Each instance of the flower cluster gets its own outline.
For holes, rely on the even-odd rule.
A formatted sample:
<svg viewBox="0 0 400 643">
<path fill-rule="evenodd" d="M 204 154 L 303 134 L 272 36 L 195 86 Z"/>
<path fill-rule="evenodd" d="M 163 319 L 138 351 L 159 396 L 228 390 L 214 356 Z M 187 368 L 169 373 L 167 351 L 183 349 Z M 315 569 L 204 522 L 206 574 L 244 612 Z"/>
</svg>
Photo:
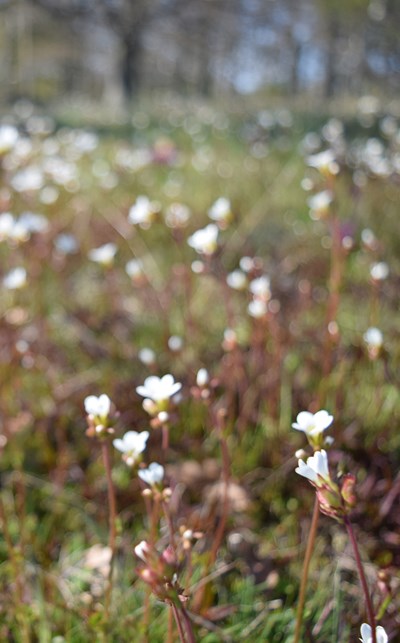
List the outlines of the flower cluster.
<svg viewBox="0 0 400 643">
<path fill-rule="evenodd" d="M 306 463 L 300 458 L 296 470 L 298 474 L 308 479 L 311 483 L 315 487 L 321 511 L 325 514 L 341 522 L 344 517 L 355 504 L 354 488 L 355 482 L 355 478 L 351 473 L 344 476 L 341 488 L 332 480 L 329 470 L 328 459 L 325 449 L 320 451 L 316 451 L 314 455 L 308 458 Z"/>
</svg>

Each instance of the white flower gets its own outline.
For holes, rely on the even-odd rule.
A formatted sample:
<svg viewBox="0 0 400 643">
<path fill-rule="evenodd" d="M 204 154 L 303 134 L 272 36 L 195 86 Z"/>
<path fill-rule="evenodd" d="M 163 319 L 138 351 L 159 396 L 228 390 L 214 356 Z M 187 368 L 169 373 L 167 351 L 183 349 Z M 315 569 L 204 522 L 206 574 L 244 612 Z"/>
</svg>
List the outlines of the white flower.
<svg viewBox="0 0 400 643">
<path fill-rule="evenodd" d="M 298 466 L 295 470 L 298 474 L 308 479 L 318 486 L 323 481 L 329 481 L 330 479 L 327 454 L 325 450 L 316 451 L 314 455 L 308 458 L 306 464 L 302 459 L 298 460 Z"/>
<path fill-rule="evenodd" d="M 11 185 L 17 192 L 34 191 L 38 190 L 42 188 L 44 184 L 44 176 L 42 171 L 39 167 L 33 166 L 29 166 L 17 172 L 11 180 Z"/>
<path fill-rule="evenodd" d="M 372 264 L 372 265 L 370 269 L 370 274 L 373 280 L 377 281 L 381 281 L 386 279 L 388 277 L 389 273 L 389 267 L 387 263 L 385 262 L 379 262 Z"/>
<path fill-rule="evenodd" d="M 196 382 L 197 386 L 202 387 L 206 386 L 208 384 L 209 380 L 209 376 L 208 371 L 204 368 L 200 368 L 196 376 Z"/>
<path fill-rule="evenodd" d="M 332 203 L 333 197 L 332 193 L 328 190 L 325 190 L 315 194 L 309 198 L 307 202 L 310 209 L 310 215 L 314 220 L 318 220 L 322 215 L 328 212 L 330 204 Z"/>
<path fill-rule="evenodd" d="M 130 466 L 134 466 L 137 461 L 140 454 L 144 451 L 149 435 L 149 431 L 144 431 L 140 433 L 133 431 L 129 431 L 123 435 L 123 439 L 117 439 L 113 440 L 113 444 L 116 449 L 122 453 L 123 453 L 125 462 Z"/>
<path fill-rule="evenodd" d="M 143 274 L 143 262 L 139 259 L 133 259 L 129 261 L 128 261 L 125 267 L 126 272 L 131 279 L 136 279 L 142 276 Z"/>
<path fill-rule="evenodd" d="M 0 240 L 5 239 L 18 242 L 23 242 L 28 240 L 30 236 L 30 233 L 28 228 L 21 219 L 17 221 L 11 213 L 5 211 L 0 217 Z"/>
<path fill-rule="evenodd" d="M 88 415 L 92 415 L 96 418 L 106 419 L 110 413 L 111 403 L 111 399 L 105 394 L 103 394 L 98 397 L 92 395 L 85 398 L 84 403 L 85 410 Z"/>
<path fill-rule="evenodd" d="M 16 143 L 18 139 L 18 130 L 12 125 L 5 124 L 0 126 L 0 154 L 4 154 L 12 149 Z"/>
<path fill-rule="evenodd" d="M 147 542 L 143 540 L 139 544 L 135 546 L 134 551 L 136 556 L 146 563 L 147 561 L 146 554 L 150 554 L 150 548 Z"/>
<path fill-rule="evenodd" d="M 367 228 L 362 230 L 361 235 L 361 239 L 364 244 L 370 249 L 372 250 L 376 249 L 377 244 L 377 240 L 375 235 L 371 229 Z"/>
<path fill-rule="evenodd" d="M 136 201 L 130 209 L 128 217 L 129 222 L 133 224 L 137 224 L 144 228 L 149 228 L 154 218 L 154 216 L 158 209 L 157 205 L 150 201 L 148 197 L 142 195 L 137 197 Z"/>
<path fill-rule="evenodd" d="M 116 245 L 112 243 L 108 243 L 96 248 L 91 250 L 88 254 L 89 259 L 104 266 L 110 266 L 113 264 L 115 255 L 117 251 Z"/>
<path fill-rule="evenodd" d="M 324 151 L 308 157 L 307 162 L 308 166 L 313 167 L 319 170 L 323 173 L 328 172 L 332 174 L 336 174 L 338 170 L 338 166 L 335 160 L 334 152 L 330 149 Z"/>
<path fill-rule="evenodd" d="M 138 386 L 136 390 L 138 394 L 157 403 L 162 402 L 169 399 L 177 393 L 181 389 L 182 384 L 174 381 L 174 377 L 170 374 L 166 374 L 161 379 L 157 376 L 150 376 L 146 378 L 143 386 Z"/>
<path fill-rule="evenodd" d="M 161 483 L 164 477 L 164 467 L 158 463 L 152 462 L 147 469 L 140 469 L 138 472 L 139 477 L 147 484 L 152 487 L 157 485 Z"/>
<path fill-rule="evenodd" d="M 360 642 L 364 643 L 372 643 L 372 629 L 369 624 L 363 623 L 360 630 L 361 636 Z M 385 630 L 382 626 L 376 626 L 376 637 L 377 643 L 388 643 L 388 636 Z"/>
<path fill-rule="evenodd" d="M 267 304 L 264 300 L 260 299 L 253 299 L 248 305 L 248 312 L 250 316 L 256 319 L 260 319 L 266 315 L 268 310 Z"/>
<path fill-rule="evenodd" d="M 47 219 L 43 215 L 35 213 L 28 211 L 22 213 L 18 220 L 18 224 L 24 226 L 28 232 L 33 233 L 37 233 L 44 232 L 48 228 L 49 224 Z"/>
<path fill-rule="evenodd" d="M 369 348 L 376 349 L 382 348 L 383 340 L 383 335 L 379 328 L 373 327 L 369 327 L 363 336 L 364 341 L 365 341 Z"/>
<path fill-rule="evenodd" d="M 321 410 L 314 414 L 306 411 L 299 413 L 296 419 L 296 422 L 292 424 L 292 428 L 305 432 L 309 436 L 313 437 L 317 436 L 330 426 L 334 418 L 325 410 Z"/>
<path fill-rule="evenodd" d="M 26 285 L 27 281 L 27 275 L 26 270 L 22 267 L 18 267 L 13 269 L 8 273 L 7 273 L 3 279 L 3 286 L 7 289 L 12 290 L 21 289 Z"/>
<path fill-rule="evenodd" d="M 246 273 L 247 273 L 253 270 L 254 266 L 254 259 L 248 256 L 244 256 L 240 259 L 239 264 L 241 269 Z"/>
<path fill-rule="evenodd" d="M 249 285 L 249 289 L 255 298 L 267 301 L 271 298 L 270 283 L 270 278 L 266 275 L 257 278 L 251 281 Z"/>
<path fill-rule="evenodd" d="M 208 212 L 208 216 L 213 220 L 219 222 L 226 223 L 230 220 L 232 216 L 231 207 L 230 201 L 224 197 L 219 197 L 214 203 L 211 207 Z"/>
<path fill-rule="evenodd" d="M 56 248 L 59 253 L 67 255 L 76 253 L 79 247 L 76 239 L 73 234 L 67 233 L 61 233 L 55 238 L 54 244 Z"/>
<path fill-rule="evenodd" d="M 247 283 L 247 278 L 245 273 L 241 270 L 235 270 L 228 274 L 226 280 L 228 286 L 234 289 L 238 290 L 242 290 L 246 287 Z"/>
<path fill-rule="evenodd" d="M 170 336 L 167 343 L 168 343 L 168 347 L 172 352 L 176 352 L 180 351 L 183 347 L 183 341 L 182 337 L 175 335 L 171 335 L 173 336 Z"/>
<path fill-rule="evenodd" d="M 150 348 L 146 347 L 140 350 L 138 354 L 139 360 L 144 364 L 148 366 L 154 364 L 156 361 L 156 355 L 154 351 Z"/>
<path fill-rule="evenodd" d="M 188 238 L 188 244 L 197 252 L 201 254 L 207 255 L 211 255 L 216 251 L 217 247 L 217 239 L 219 230 L 216 224 L 208 224 L 205 228 L 197 230 L 195 233 Z"/>
<path fill-rule="evenodd" d="M 5 239 L 11 235 L 13 228 L 15 224 L 15 220 L 13 216 L 10 212 L 5 212 L 0 215 L 0 240 Z"/>
<path fill-rule="evenodd" d="M 174 228 L 185 227 L 189 220 L 191 215 L 191 211 L 186 205 L 179 203 L 172 203 L 169 207 L 166 213 L 165 218 L 168 227 Z"/>
</svg>

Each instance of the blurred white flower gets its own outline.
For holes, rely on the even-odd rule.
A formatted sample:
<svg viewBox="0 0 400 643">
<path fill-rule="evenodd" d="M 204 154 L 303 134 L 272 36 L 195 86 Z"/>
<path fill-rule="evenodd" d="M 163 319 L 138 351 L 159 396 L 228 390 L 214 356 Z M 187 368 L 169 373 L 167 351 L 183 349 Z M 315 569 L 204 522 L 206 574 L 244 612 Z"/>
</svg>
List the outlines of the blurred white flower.
<svg viewBox="0 0 400 643">
<path fill-rule="evenodd" d="M 202 387 L 206 386 L 208 384 L 209 380 L 209 374 L 206 368 L 200 368 L 196 376 L 196 382 L 197 386 Z"/>
<path fill-rule="evenodd" d="M 28 211 L 22 213 L 17 222 L 24 227 L 29 233 L 37 233 L 44 232 L 49 227 L 49 223 L 47 219 L 43 215 L 35 213 Z"/>
<path fill-rule="evenodd" d="M 168 348 L 173 352 L 177 352 L 181 350 L 183 346 L 183 341 L 182 337 L 175 335 L 173 335 L 169 337 L 168 342 Z"/>
<path fill-rule="evenodd" d="M 85 398 L 84 403 L 85 410 L 88 415 L 92 415 L 94 418 L 104 420 L 108 417 L 111 407 L 111 399 L 105 394 L 103 394 L 98 397 L 92 395 Z"/>
<path fill-rule="evenodd" d="M 334 152 L 330 149 L 321 152 L 308 157 L 307 162 L 308 166 L 313 167 L 317 169 L 323 174 L 337 174 L 339 168 L 336 162 Z"/>
<path fill-rule="evenodd" d="M 137 197 L 136 201 L 129 211 L 128 218 L 129 222 L 133 224 L 139 224 L 143 229 L 148 229 L 154 219 L 155 215 L 159 209 L 158 204 L 151 202 L 147 196 L 141 195 Z"/>
<path fill-rule="evenodd" d="M 308 436 L 315 437 L 320 434 L 332 424 L 334 418 L 325 410 L 321 410 L 314 414 L 306 411 L 301 412 L 297 415 L 296 422 L 292 424 L 292 427 L 297 430 L 302 431 L 308 435 Z"/>
<path fill-rule="evenodd" d="M 298 466 L 295 470 L 298 474 L 308 479 L 317 486 L 321 485 L 326 481 L 330 480 L 328 461 L 327 454 L 325 450 L 316 451 L 314 455 L 308 458 L 306 464 L 301 458 L 298 462 Z"/>
<path fill-rule="evenodd" d="M 372 638 L 372 629 L 369 624 L 363 623 L 360 629 L 361 636 L 360 641 L 363 643 L 372 643 L 373 639 Z M 375 631 L 376 635 L 376 639 L 377 643 L 388 643 L 388 636 L 385 630 L 382 626 L 377 626 Z"/>
<path fill-rule="evenodd" d="M 113 440 L 114 447 L 123 454 L 123 459 L 128 466 L 134 466 L 137 462 L 141 453 L 145 450 L 147 441 L 149 437 L 149 431 L 144 431 L 140 433 L 134 431 L 127 431 L 122 438 Z"/>
<path fill-rule="evenodd" d="M 268 311 L 267 302 L 261 299 L 253 299 L 248 305 L 248 314 L 254 318 L 259 319 L 263 317 L 267 314 Z"/>
<path fill-rule="evenodd" d="M 198 230 L 194 233 L 188 238 L 188 243 L 194 250 L 200 254 L 209 255 L 213 254 L 217 248 L 217 241 L 219 230 L 217 225 L 213 224 L 209 224 L 204 228 Z"/>
<path fill-rule="evenodd" d="M 270 278 L 266 275 L 257 278 L 251 281 L 249 285 L 249 291 L 253 294 L 254 298 L 264 301 L 268 301 L 271 296 L 270 283 Z"/>
<path fill-rule="evenodd" d="M 312 219 L 317 220 L 327 213 L 329 211 L 329 207 L 332 202 L 333 198 L 332 194 L 329 190 L 325 190 L 315 194 L 309 198 L 307 202 L 310 209 L 310 215 Z"/>
<path fill-rule="evenodd" d="M 0 125 L 0 154 L 4 154 L 10 151 L 15 145 L 17 141 L 19 136 L 18 131 L 14 126 L 6 124 Z"/>
<path fill-rule="evenodd" d="M 147 559 L 146 554 L 150 554 L 151 550 L 147 542 L 143 540 L 137 545 L 134 548 L 135 555 L 139 558 L 144 562 L 147 563 Z"/>
<path fill-rule="evenodd" d="M 76 253 L 79 247 L 76 238 L 72 234 L 68 233 L 60 233 L 54 241 L 54 245 L 59 253 L 67 255 Z"/>
<path fill-rule="evenodd" d="M 0 240 L 6 240 L 16 242 L 23 242 L 28 240 L 30 236 L 29 230 L 21 221 L 17 221 L 11 213 L 5 211 L 0 217 Z"/>
<path fill-rule="evenodd" d="M 174 381 L 174 377 L 170 374 L 166 374 L 161 378 L 157 376 L 150 376 L 146 378 L 143 385 L 136 388 L 137 393 L 145 398 L 149 399 L 156 403 L 162 402 L 171 398 L 181 389 L 182 384 Z"/>
<path fill-rule="evenodd" d="M 372 250 L 376 250 L 377 246 L 377 240 L 375 235 L 371 229 L 367 228 L 362 230 L 361 234 L 361 238 L 362 242 L 368 249 Z"/>
<path fill-rule="evenodd" d="M 231 205 L 229 200 L 224 197 L 219 197 L 214 203 L 211 207 L 208 212 L 208 216 L 213 220 L 220 223 L 225 224 L 229 223 L 232 217 Z"/>
<path fill-rule="evenodd" d="M 40 202 L 46 205 L 50 205 L 56 202 L 59 196 L 59 190 L 53 186 L 45 186 L 41 191 L 39 196 Z"/>
<path fill-rule="evenodd" d="M 104 266 L 109 266 L 113 265 L 116 252 L 117 252 L 117 246 L 113 243 L 108 243 L 96 248 L 91 250 L 88 254 L 89 259 Z"/>
<path fill-rule="evenodd" d="M 369 327 L 362 337 L 368 346 L 375 349 L 380 348 L 383 344 L 383 335 L 379 328 L 373 327 Z"/>
<path fill-rule="evenodd" d="M 190 219 L 191 213 L 190 209 L 186 205 L 179 203 L 172 203 L 167 210 L 165 217 L 166 222 L 168 227 L 173 228 L 180 228 L 185 227 Z"/>
<path fill-rule="evenodd" d="M 133 259 L 129 261 L 128 261 L 125 267 L 125 270 L 128 275 L 131 279 L 136 280 L 143 276 L 143 262 L 139 259 Z"/>
<path fill-rule="evenodd" d="M 238 290 L 242 290 L 246 288 L 247 282 L 247 278 L 245 273 L 241 270 L 235 270 L 228 274 L 226 279 L 228 286 L 234 289 Z"/>
<path fill-rule="evenodd" d="M 20 192 L 30 191 L 34 191 L 38 190 L 42 188 L 44 184 L 44 178 L 42 170 L 38 167 L 34 166 L 29 166 L 16 173 L 11 180 L 11 184 L 15 191 Z"/>
<path fill-rule="evenodd" d="M 244 256 L 240 259 L 239 263 L 241 270 L 242 270 L 246 273 L 247 273 L 253 270 L 254 266 L 254 259 L 248 256 Z"/>
<path fill-rule="evenodd" d="M 164 477 L 164 467 L 158 463 L 152 462 L 147 469 L 140 469 L 138 472 L 138 476 L 147 484 L 152 487 L 159 485 L 162 481 Z"/>
<path fill-rule="evenodd" d="M 370 274 L 373 280 L 376 281 L 380 281 L 384 280 L 388 277 L 389 273 L 389 267 L 387 263 L 385 262 L 379 262 L 372 264 L 372 265 L 370 269 Z"/>
<path fill-rule="evenodd" d="M 11 290 L 15 290 L 23 288 L 27 283 L 27 275 L 26 270 L 22 267 L 16 267 L 6 274 L 3 280 L 3 286 L 7 289 Z"/>
<path fill-rule="evenodd" d="M 156 360 L 156 355 L 154 351 L 150 348 L 144 347 L 139 351 L 138 356 L 140 361 L 144 364 L 149 366 L 155 364 Z"/>
</svg>

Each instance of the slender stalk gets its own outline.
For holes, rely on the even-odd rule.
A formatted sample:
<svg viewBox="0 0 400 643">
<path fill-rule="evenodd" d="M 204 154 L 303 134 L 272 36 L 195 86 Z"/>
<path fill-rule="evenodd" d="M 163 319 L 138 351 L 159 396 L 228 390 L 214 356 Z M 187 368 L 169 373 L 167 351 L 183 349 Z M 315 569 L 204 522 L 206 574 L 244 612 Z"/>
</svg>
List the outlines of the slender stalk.
<svg viewBox="0 0 400 643">
<path fill-rule="evenodd" d="M 164 501 L 161 502 L 162 506 L 165 518 L 166 518 L 167 526 L 168 526 L 169 538 L 170 544 L 174 551 L 175 551 L 176 548 L 174 532 L 174 529 L 170 512 L 167 503 Z"/>
<path fill-rule="evenodd" d="M 173 643 L 173 637 L 174 639 L 173 632 L 173 625 L 174 617 L 172 609 L 168 611 L 168 615 L 167 634 L 167 643 Z"/>
<path fill-rule="evenodd" d="M 211 549 L 209 566 L 211 566 L 215 561 L 218 551 L 223 539 L 229 512 L 229 494 L 228 496 L 230 473 L 230 463 L 229 452 L 226 437 L 225 438 L 223 427 L 219 426 L 220 438 L 220 443 L 222 459 L 223 488 L 222 509 L 222 513 L 213 542 L 212 549 Z"/>
<path fill-rule="evenodd" d="M 167 425 L 163 425 L 162 428 L 162 449 L 165 453 L 168 450 L 169 446 L 169 428 Z"/>
<path fill-rule="evenodd" d="M 349 517 L 345 515 L 344 522 L 347 530 L 353 549 L 361 583 L 365 597 L 368 618 L 372 631 L 372 643 L 377 643 L 376 636 L 376 624 L 374 611 L 363 566 L 360 555 L 357 542 Z"/>
<path fill-rule="evenodd" d="M 186 630 L 188 637 L 189 643 L 196 643 L 193 631 L 191 622 L 187 612 L 184 606 L 182 604 L 180 608 L 184 621 Z"/>
<path fill-rule="evenodd" d="M 102 455 L 106 474 L 108 493 L 109 523 L 109 540 L 108 542 L 111 553 L 107 588 L 105 592 L 105 603 L 104 607 L 105 611 L 105 620 L 108 621 L 110 609 L 113 585 L 113 574 L 116 544 L 116 504 L 115 491 L 112 476 L 110 449 L 110 445 L 108 440 L 102 440 Z"/>
<path fill-rule="evenodd" d="M 179 636 L 181 643 L 186 643 L 185 635 L 180 617 L 179 611 L 176 606 L 172 602 L 171 605 L 171 609 L 174 616 L 175 620 L 178 630 Z"/>
<path fill-rule="evenodd" d="M 303 565 L 300 588 L 297 610 L 296 617 L 296 625 L 294 639 L 294 643 L 299 643 L 301 634 L 307 583 L 308 579 L 309 568 L 314 547 L 318 523 L 319 517 L 319 503 L 317 497 L 315 497 L 312 519 L 309 533 L 304 561 Z"/>
</svg>

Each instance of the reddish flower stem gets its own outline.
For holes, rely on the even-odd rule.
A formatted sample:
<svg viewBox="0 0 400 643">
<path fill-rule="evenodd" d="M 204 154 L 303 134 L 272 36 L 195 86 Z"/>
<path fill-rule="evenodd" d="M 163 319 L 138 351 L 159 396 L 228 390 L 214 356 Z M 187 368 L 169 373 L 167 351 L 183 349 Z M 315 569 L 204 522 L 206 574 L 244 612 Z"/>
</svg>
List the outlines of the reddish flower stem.
<svg viewBox="0 0 400 643">
<path fill-rule="evenodd" d="M 181 643 L 186 643 L 185 635 L 184 632 L 179 612 L 176 606 L 172 603 L 171 604 L 171 609 L 174 616 L 175 620 L 178 630 L 179 636 Z"/>
<path fill-rule="evenodd" d="M 317 529 L 319 517 L 319 504 L 317 496 L 315 498 L 311 524 L 307 544 L 303 566 L 301 580 L 298 603 L 296 617 L 296 626 L 294 638 L 294 643 L 299 643 L 300 639 L 302 626 L 305 600 L 309 569 L 310 564 L 314 547 Z"/>
<path fill-rule="evenodd" d="M 110 609 L 113 584 L 113 574 L 116 544 L 116 502 L 114 486 L 112 478 L 112 472 L 110 450 L 110 445 L 108 440 L 103 440 L 101 444 L 102 450 L 103 461 L 106 474 L 108 494 L 109 522 L 109 540 L 108 542 L 111 553 L 107 588 L 105 592 L 105 603 L 104 607 L 105 613 L 105 620 L 108 621 Z"/>
<path fill-rule="evenodd" d="M 367 613 L 372 632 L 372 643 L 377 643 L 376 634 L 376 624 L 374 611 L 363 566 L 360 555 L 357 542 L 349 517 L 345 515 L 344 522 L 347 530 L 353 549 L 361 583 L 365 597 Z"/>
</svg>

